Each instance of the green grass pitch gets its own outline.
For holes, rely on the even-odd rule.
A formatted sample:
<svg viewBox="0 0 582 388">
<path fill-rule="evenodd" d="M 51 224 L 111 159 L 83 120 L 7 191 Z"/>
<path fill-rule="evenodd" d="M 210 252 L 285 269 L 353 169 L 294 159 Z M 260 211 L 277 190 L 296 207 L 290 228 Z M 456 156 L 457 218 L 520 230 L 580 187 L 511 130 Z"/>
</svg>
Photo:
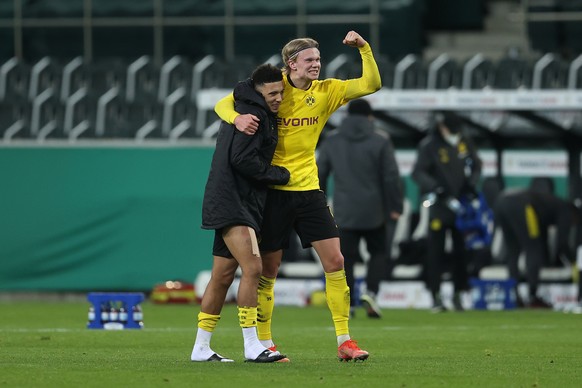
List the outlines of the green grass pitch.
<svg viewBox="0 0 582 388">
<path fill-rule="evenodd" d="M 329 311 L 324 307 L 276 307 L 273 328 L 274 335 L 280 350 L 289 356 L 291 364 L 249 364 L 243 362 L 242 335 L 237 322 L 235 305 L 226 306 L 212 342 L 215 351 L 235 359 L 236 363 L 192 363 L 189 358 L 195 335 L 198 305 L 158 305 L 147 303 L 143 305 L 145 327 L 141 330 L 110 331 L 86 329 L 88 302 L 0 302 L 0 387 L 323 387 L 579 387 L 582 382 L 582 316 L 548 311 L 525 310 L 513 311 L 469 311 L 462 313 L 431 314 L 428 310 L 384 310 L 383 319 L 369 320 L 362 309 L 350 323 L 352 337 L 371 354 L 366 362 L 339 363 L 336 356 L 337 348 Z"/>
</svg>

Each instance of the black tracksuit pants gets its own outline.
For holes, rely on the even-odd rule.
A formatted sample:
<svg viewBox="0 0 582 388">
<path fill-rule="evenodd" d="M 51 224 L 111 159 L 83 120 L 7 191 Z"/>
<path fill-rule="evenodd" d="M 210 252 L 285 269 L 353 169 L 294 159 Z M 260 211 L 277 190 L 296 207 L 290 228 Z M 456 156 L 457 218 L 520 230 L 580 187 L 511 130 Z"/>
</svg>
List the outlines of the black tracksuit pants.
<svg viewBox="0 0 582 388">
<path fill-rule="evenodd" d="M 445 244 L 448 229 L 451 234 L 453 246 L 450 257 L 450 268 L 455 292 L 457 292 L 468 289 L 468 275 L 464 235 L 455 227 L 455 214 L 444 205 L 436 204 L 429 209 L 428 245 L 427 260 L 425 266 L 425 276 L 428 288 L 434 298 L 439 292 L 443 273 L 447 268 L 447 254 L 445 251 Z"/>
<path fill-rule="evenodd" d="M 366 290 L 378 294 L 380 281 L 387 278 L 388 272 L 390 255 L 388 250 L 392 240 L 396 223 L 389 223 L 378 228 L 369 230 L 356 230 L 339 228 L 341 246 L 341 250 L 344 257 L 344 264 L 347 282 L 351 296 L 350 305 L 353 306 L 357 305 L 355 286 L 354 266 L 357 261 L 363 262 L 360 252 L 360 240 L 364 239 L 370 258 L 367 264 Z"/>
</svg>

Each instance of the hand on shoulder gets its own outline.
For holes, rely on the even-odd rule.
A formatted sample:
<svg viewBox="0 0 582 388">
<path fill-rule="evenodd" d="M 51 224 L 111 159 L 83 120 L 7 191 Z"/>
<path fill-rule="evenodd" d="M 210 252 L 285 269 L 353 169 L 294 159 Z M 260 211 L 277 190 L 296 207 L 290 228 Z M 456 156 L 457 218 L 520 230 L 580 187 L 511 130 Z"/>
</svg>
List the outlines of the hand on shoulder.
<svg viewBox="0 0 582 388">
<path fill-rule="evenodd" d="M 249 135 L 253 135 L 257 131 L 259 123 L 259 119 L 255 115 L 249 114 L 242 114 L 237 116 L 234 120 L 234 124 L 237 129 L 245 134 Z"/>
</svg>

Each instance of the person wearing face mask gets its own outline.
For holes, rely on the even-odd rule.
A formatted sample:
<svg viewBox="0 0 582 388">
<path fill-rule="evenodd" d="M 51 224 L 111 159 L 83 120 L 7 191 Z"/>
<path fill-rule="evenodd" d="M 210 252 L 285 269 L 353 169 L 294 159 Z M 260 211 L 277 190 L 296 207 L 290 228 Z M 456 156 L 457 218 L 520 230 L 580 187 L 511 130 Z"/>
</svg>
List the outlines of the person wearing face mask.
<svg viewBox="0 0 582 388">
<path fill-rule="evenodd" d="M 421 195 L 431 199 L 425 201 L 424 206 L 429 206 L 428 243 L 427 261 L 425 267 L 425 275 L 427 286 L 433 297 L 433 312 L 441 312 L 446 310 L 440 294 L 440 287 L 446 262 L 445 241 L 448 230 L 452 239 L 452 249 L 450 260 L 454 290 L 453 303 L 455 310 L 462 311 L 460 293 L 468 289 L 468 278 L 465 246 L 463 233 L 455 227 L 455 222 L 460 206 L 459 200 L 463 195 L 476 196 L 476 185 L 480 177 L 482 163 L 478 156 L 474 145 L 462 132 L 462 121 L 456 114 L 446 111 L 435 113 L 435 129 L 419 143 L 415 165 L 412 171 L 412 177 L 419 187 Z"/>
</svg>

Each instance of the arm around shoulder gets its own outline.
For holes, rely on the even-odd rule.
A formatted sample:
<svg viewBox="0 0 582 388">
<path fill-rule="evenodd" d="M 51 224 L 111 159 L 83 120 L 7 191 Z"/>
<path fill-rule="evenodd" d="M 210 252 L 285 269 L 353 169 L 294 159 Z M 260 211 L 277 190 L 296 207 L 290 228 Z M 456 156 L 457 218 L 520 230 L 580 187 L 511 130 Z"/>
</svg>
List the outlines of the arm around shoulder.
<svg viewBox="0 0 582 388">
<path fill-rule="evenodd" d="M 233 93 L 231 93 L 219 100 L 215 105 L 214 110 L 219 117 L 230 124 L 234 124 L 234 119 L 239 115 L 234 108 L 234 97 Z"/>
</svg>

